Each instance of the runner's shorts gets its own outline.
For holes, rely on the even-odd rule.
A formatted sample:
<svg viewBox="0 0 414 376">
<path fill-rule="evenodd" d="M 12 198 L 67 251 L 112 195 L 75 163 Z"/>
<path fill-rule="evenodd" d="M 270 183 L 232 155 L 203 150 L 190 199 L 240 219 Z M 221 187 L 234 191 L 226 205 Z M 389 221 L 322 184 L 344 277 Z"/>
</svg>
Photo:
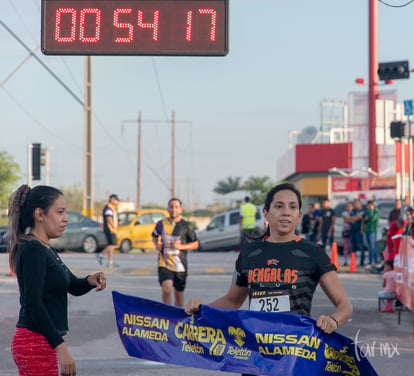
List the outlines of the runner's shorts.
<svg viewBox="0 0 414 376">
<path fill-rule="evenodd" d="M 178 291 L 184 291 L 186 283 L 187 273 L 185 272 L 174 272 L 170 270 L 163 267 L 158 267 L 158 272 L 159 282 L 161 286 L 163 282 L 167 280 L 172 280 L 174 288 Z"/>
</svg>

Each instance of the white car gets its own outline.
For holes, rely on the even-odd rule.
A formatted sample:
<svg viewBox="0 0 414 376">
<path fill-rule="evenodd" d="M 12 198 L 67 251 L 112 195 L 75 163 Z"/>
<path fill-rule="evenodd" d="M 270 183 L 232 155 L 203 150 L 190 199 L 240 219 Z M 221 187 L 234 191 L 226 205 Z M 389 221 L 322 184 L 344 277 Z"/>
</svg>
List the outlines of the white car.
<svg viewBox="0 0 414 376">
<path fill-rule="evenodd" d="M 240 209 L 233 209 L 228 211 L 217 214 L 210 221 L 205 230 L 201 230 L 196 231 L 199 244 L 199 251 L 221 251 L 240 250 L 241 246 L 240 221 Z M 259 236 L 263 234 L 265 230 L 265 221 L 263 213 L 263 205 L 257 206 L 255 236 Z"/>
</svg>

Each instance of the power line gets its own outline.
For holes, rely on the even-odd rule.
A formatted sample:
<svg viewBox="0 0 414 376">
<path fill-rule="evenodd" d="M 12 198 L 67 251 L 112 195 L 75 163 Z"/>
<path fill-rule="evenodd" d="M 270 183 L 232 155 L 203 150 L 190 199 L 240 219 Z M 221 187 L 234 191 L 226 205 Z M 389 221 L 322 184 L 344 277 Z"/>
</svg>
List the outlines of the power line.
<svg viewBox="0 0 414 376">
<path fill-rule="evenodd" d="M 163 110 L 165 118 L 168 119 L 168 117 L 165 102 L 161 85 L 160 81 L 157 67 L 156 62 L 154 58 L 152 58 L 152 63 L 155 76 L 158 90 L 160 97 Z"/>
<path fill-rule="evenodd" d="M 377 0 L 381 3 L 389 7 L 398 8 L 406 7 L 407 6 L 414 2 L 414 0 L 411 0 L 404 4 L 400 5 L 394 5 L 387 3 L 386 2 L 382 0 Z"/>
<path fill-rule="evenodd" d="M 59 140 L 62 141 L 64 146 L 70 146 L 74 148 L 79 149 L 81 148 L 81 146 L 68 142 L 68 140 L 61 137 L 57 134 L 52 131 L 40 121 L 33 117 L 33 115 L 25 108 L 19 102 L 7 89 L 3 87 L 4 92 L 9 96 L 9 97 L 21 110 L 24 113 L 35 123 L 40 127 Z"/>
<path fill-rule="evenodd" d="M 38 56 L 33 53 L 30 49 L 12 30 L 0 19 L 0 24 L 19 42 L 30 54 L 32 56 L 41 64 L 43 68 L 47 70 L 69 93 L 77 102 L 83 106 L 84 106 L 84 104 L 82 100 L 77 97 L 75 93 L 55 74 Z"/>
</svg>

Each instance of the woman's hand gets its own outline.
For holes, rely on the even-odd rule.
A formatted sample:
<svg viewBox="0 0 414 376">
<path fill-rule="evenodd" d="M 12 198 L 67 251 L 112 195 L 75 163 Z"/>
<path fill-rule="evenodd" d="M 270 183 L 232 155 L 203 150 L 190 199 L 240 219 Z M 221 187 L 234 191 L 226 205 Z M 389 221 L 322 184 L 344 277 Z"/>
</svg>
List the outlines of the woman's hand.
<svg viewBox="0 0 414 376">
<path fill-rule="evenodd" d="M 93 275 L 88 277 L 87 280 L 87 281 L 91 286 L 95 286 L 96 287 L 96 291 L 101 291 L 105 289 L 106 287 L 106 278 L 103 272 L 98 272 Z"/>
<path fill-rule="evenodd" d="M 63 376 L 76 376 L 77 373 L 76 366 L 75 362 L 71 356 L 65 344 L 66 343 L 60 343 L 56 348 L 59 366 L 60 366 L 60 375 Z"/>
<path fill-rule="evenodd" d="M 318 327 L 324 332 L 328 334 L 329 334 L 336 330 L 339 326 L 337 320 L 335 319 L 331 316 L 321 315 L 318 319 L 316 325 Z"/>
<path fill-rule="evenodd" d="M 185 305 L 185 312 L 190 315 L 191 315 L 199 311 L 201 303 L 201 300 L 197 298 L 191 298 Z"/>
</svg>

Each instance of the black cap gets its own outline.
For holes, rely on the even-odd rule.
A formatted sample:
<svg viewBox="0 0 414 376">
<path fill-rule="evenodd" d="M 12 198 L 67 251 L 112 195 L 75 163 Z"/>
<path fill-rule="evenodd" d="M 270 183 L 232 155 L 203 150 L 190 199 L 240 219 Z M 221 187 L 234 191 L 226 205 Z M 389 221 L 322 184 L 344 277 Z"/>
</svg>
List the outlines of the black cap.
<svg viewBox="0 0 414 376">
<path fill-rule="evenodd" d="M 115 199 L 119 201 L 120 201 L 119 197 L 115 194 L 111 194 L 109 197 L 109 201 L 113 200 L 111 199 Z"/>
</svg>

